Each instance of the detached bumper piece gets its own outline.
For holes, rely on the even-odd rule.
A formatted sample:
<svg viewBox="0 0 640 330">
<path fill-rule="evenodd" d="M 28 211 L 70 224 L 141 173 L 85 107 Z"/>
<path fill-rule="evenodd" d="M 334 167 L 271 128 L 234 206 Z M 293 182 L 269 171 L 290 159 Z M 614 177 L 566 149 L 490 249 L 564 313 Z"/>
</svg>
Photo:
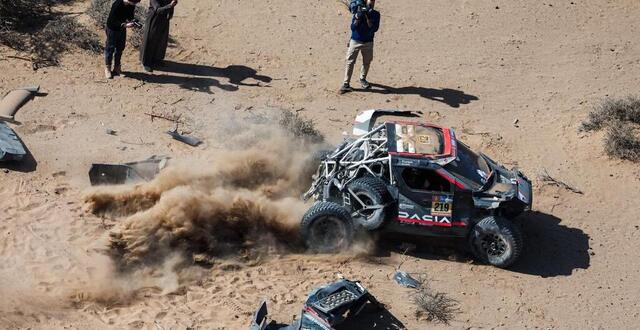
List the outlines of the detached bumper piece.
<svg viewBox="0 0 640 330">
<path fill-rule="evenodd" d="M 162 169 L 166 167 L 169 158 L 153 156 L 147 160 L 122 164 L 93 164 L 89 172 L 89 176 L 91 185 L 109 185 L 133 183 L 152 180 Z"/>
<path fill-rule="evenodd" d="M 26 153 L 25 147 L 18 137 L 14 131 L 3 122 L 0 121 L 0 161 L 21 161 L 25 157 Z"/>
<path fill-rule="evenodd" d="M 379 308 L 379 302 L 358 282 L 344 279 L 339 281 L 323 286 L 312 291 L 307 298 L 302 310 L 300 319 L 289 325 L 282 325 L 268 319 L 268 314 L 266 301 L 263 301 L 255 314 L 249 330 L 290 330 L 311 329 L 334 330 L 338 326 L 348 320 L 356 319 L 365 306 L 370 303 Z"/>
</svg>

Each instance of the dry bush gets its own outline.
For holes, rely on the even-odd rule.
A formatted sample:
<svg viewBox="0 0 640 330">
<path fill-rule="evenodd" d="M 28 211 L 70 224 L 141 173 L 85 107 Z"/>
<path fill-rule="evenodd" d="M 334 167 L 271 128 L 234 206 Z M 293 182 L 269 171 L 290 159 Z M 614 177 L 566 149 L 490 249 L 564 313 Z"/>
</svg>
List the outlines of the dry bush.
<svg viewBox="0 0 640 330">
<path fill-rule="evenodd" d="M 427 286 L 423 285 L 415 294 L 414 292 L 413 300 L 417 307 L 416 316 L 419 317 L 426 317 L 427 320 L 439 323 L 447 324 L 454 319 L 455 315 L 459 312 L 458 303 L 455 299 L 449 297 L 446 293 L 434 291 Z"/>
<path fill-rule="evenodd" d="M 320 143 L 324 141 L 324 137 L 315 127 L 315 125 L 312 120 L 306 120 L 300 117 L 295 113 L 288 111 L 283 110 L 279 120 L 279 124 L 282 128 L 286 130 L 298 138 L 302 138 L 306 142 L 316 143 Z"/>
<path fill-rule="evenodd" d="M 589 115 L 588 119 L 582 123 L 581 130 L 586 131 L 591 131 L 613 126 L 620 125 L 616 122 L 629 122 L 637 124 L 640 124 L 640 98 L 631 96 L 621 99 L 614 99 L 610 98 L 605 100 L 594 108 L 594 110 Z"/>
<path fill-rule="evenodd" d="M 89 8 L 86 13 L 94 20 L 97 26 L 104 30 L 112 4 L 112 0 L 92 0 Z M 143 34 L 144 29 L 131 29 L 132 32 L 129 36 L 129 44 L 138 49 L 142 44 Z M 141 3 L 136 6 L 135 19 L 144 24 L 146 15 L 146 9 Z"/>
<path fill-rule="evenodd" d="M 51 21 L 38 33 L 31 37 L 32 52 L 35 56 L 35 62 L 38 67 L 57 65 L 59 64 L 60 56 L 65 52 L 70 50 L 72 46 L 97 54 L 101 52 L 103 48 L 95 33 L 79 23 L 73 17 L 63 17 L 55 21 Z"/>
<path fill-rule="evenodd" d="M 102 48 L 96 35 L 71 17 L 53 10 L 55 5 L 71 2 L 71 0 L 15 0 L 0 2 L 0 43 L 19 51 L 31 53 L 34 70 L 41 67 L 59 64 L 60 56 L 73 47 L 77 47 L 95 53 L 101 52 Z"/>
<path fill-rule="evenodd" d="M 609 156 L 632 161 L 640 161 L 640 125 L 630 124 L 632 123 L 619 122 L 618 125 L 609 127 L 604 142 L 607 149 L 606 151 Z"/>
<path fill-rule="evenodd" d="M 583 122 L 580 128 L 581 131 L 595 131 L 603 129 L 607 129 L 607 133 L 604 142 L 605 148 L 608 155 L 622 159 L 634 161 L 640 161 L 640 98 L 631 96 L 621 99 L 607 99 L 595 107 L 589 115 L 588 119 Z"/>
</svg>

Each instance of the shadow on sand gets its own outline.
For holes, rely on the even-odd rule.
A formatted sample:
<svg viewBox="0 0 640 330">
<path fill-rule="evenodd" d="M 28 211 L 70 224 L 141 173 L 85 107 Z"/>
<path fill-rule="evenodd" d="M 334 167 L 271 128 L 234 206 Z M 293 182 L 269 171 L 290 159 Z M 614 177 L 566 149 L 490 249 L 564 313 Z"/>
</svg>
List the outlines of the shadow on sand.
<svg viewBox="0 0 640 330">
<path fill-rule="evenodd" d="M 253 86 L 257 87 L 261 86 L 260 82 L 267 83 L 272 81 L 271 77 L 263 75 L 259 75 L 255 69 L 242 65 L 231 65 L 224 68 L 195 64 L 182 63 L 169 61 L 164 61 L 164 65 L 155 69 L 157 71 L 175 73 L 194 76 L 207 77 L 218 77 L 227 78 L 231 84 L 246 86 Z M 244 81 L 248 79 L 256 80 L 253 84 Z"/>
<path fill-rule="evenodd" d="M 181 76 L 161 74 L 160 75 L 143 73 L 144 72 L 123 72 L 123 75 L 128 78 L 139 80 L 147 83 L 162 84 L 171 84 L 178 85 L 180 88 L 192 91 L 205 93 L 209 94 L 213 94 L 212 88 L 218 88 L 225 91 L 237 91 L 239 87 L 229 84 L 221 84 L 218 80 L 211 78 Z"/>
<path fill-rule="evenodd" d="M 524 237 L 525 247 L 523 252 L 518 261 L 507 270 L 509 271 L 544 277 L 569 276 L 577 269 L 586 269 L 590 267 L 589 236 L 580 229 L 561 225 L 561 219 L 549 214 L 538 212 L 531 212 L 521 216 L 517 220 L 521 225 Z M 436 239 L 427 238 L 390 236 L 385 238 L 380 242 L 378 251 L 374 257 L 385 257 L 390 255 L 390 251 L 403 253 L 403 248 L 399 247 L 399 242 L 409 242 L 416 245 L 416 250 L 406 253 L 417 258 L 432 260 L 438 260 L 447 259 L 462 262 L 474 262 L 466 247 L 466 240 Z"/>
<path fill-rule="evenodd" d="M 463 104 L 468 104 L 473 101 L 478 100 L 476 96 L 467 94 L 459 90 L 444 88 L 446 89 L 438 89 L 412 86 L 406 87 L 393 87 L 375 83 L 371 83 L 371 88 L 367 90 L 359 89 L 357 91 L 381 94 L 412 95 L 417 95 L 427 99 L 443 103 L 455 108 L 459 108 Z"/>
<path fill-rule="evenodd" d="M 123 72 L 123 76 L 149 83 L 160 84 L 172 84 L 177 85 L 181 88 L 192 91 L 213 94 L 212 88 L 216 88 L 226 91 L 237 91 L 239 86 L 265 87 L 260 83 L 268 83 L 272 81 L 271 77 L 263 75 L 259 75 L 255 69 L 241 65 L 232 65 L 225 68 L 219 68 L 204 65 L 183 63 L 168 61 L 164 61 L 162 66 L 154 68 L 154 72 L 173 73 L 179 75 L 165 74 L 158 74 L 139 72 Z M 229 84 L 223 84 L 217 78 L 225 78 L 229 80 Z M 246 82 L 246 80 L 252 80 L 255 82 Z"/>
<path fill-rule="evenodd" d="M 36 171 L 38 164 L 36 160 L 31 152 L 24 142 L 19 138 L 23 144 L 26 152 L 26 154 L 21 161 L 16 161 L 0 162 L 0 169 L 4 169 L 17 172 L 28 173 Z"/>
<path fill-rule="evenodd" d="M 356 330 L 374 329 L 389 330 L 406 329 L 405 325 L 394 315 L 389 310 L 383 306 L 373 306 L 369 303 L 357 318 L 348 320 L 336 328 L 339 330 L 345 330 L 358 329 Z"/>
<path fill-rule="evenodd" d="M 520 218 L 525 240 L 525 250 L 519 261 L 511 267 L 512 271 L 544 277 L 569 276 L 576 269 L 587 269 L 590 265 L 589 242 L 589 235 L 577 228 L 573 228 L 561 225 L 561 219 L 549 214 L 538 212 L 532 212 Z"/>
</svg>

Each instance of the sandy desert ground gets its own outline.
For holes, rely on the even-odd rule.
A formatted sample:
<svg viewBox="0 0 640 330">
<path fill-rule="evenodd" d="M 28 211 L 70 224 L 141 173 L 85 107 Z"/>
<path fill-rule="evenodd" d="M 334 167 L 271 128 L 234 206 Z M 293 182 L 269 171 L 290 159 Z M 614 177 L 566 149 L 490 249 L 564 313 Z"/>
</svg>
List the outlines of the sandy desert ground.
<svg viewBox="0 0 640 330">
<path fill-rule="evenodd" d="M 310 289 L 334 279 L 337 272 L 361 281 L 388 309 L 388 313 L 359 325 L 363 329 L 407 329 L 637 328 L 640 323 L 640 206 L 640 165 L 605 157 L 601 133 L 581 134 L 577 129 L 592 107 L 605 97 L 637 94 L 640 82 L 639 3 L 633 0 L 468 1 L 378 1 L 383 23 L 376 39 L 375 58 L 369 80 L 376 84 L 372 91 L 339 95 L 350 15 L 339 1 L 311 1 L 301 6 L 290 1 L 181 0 L 172 24 L 173 44 L 167 57 L 174 62 L 165 72 L 143 73 L 132 47 L 125 52 L 125 76 L 106 82 L 102 74 L 102 57 L 76 52 L 64 57 L 62 65 L 33 71 L 27 62 L 7 57 L 16 51 L 0 47 L 0 92 L 38 83 L 48 95 L 36 98 L 18 112 L 16 130 L 33 155 L 22 166 L 8 166 L 0 174 L 0 329 L 244 329 L 260 299 L 268 299 L 273 319 L 283 322 L 292 320 Z M 82 198 L 89 186 L 87 173 L 92 162 L 114 163 L 144 159 L 152 155 L 166 155 L 178 159 L 201 159 L 192 163 L 193 171 L 206 170 L 209 155 L 225 162 L 230 134 L 223 123 L 286 109 L 312 120 L 332 144 L 340 141 L 358 111 L 373 108 L 421 109 L 428 121 L 454 127 L 462 140 L 507 165 L 519 167 L 534 180 L 543 170 L 585 192 L 581 195 L 536 181 L 534 213 L 524 219 L 527 248 L 519 263 L 507 271 L 475 263 L 463 255 L 428 251 L 405 256 L 395 248 L 366 259 L 356 255 L 314 256 L 298 252 L 270 254 L 257 262 L 243 263 L 231 257 L 210 269 L 194 267 L 179 275 L 167 268 L 117 279 L 108 258 L 102 254 L 110 228 L 122 221 L 121 217 L 103 219 L 88 212 Z M 407 290 L 398 287 L 390 278 L 399 263 L 406 271 L 428 274 L 432 287 L 459 301 L 460 310 L 449 326 L 417 319 Z M 181 115 L 186 129 L 206 142 L 195 149 L 170 139 L 164 133 L 173 123 L 149 119 L 148 112 Z M 113 290 L 132 294 L 112 300 L 93 299 Z M 89 0 L 59 10 L 84 11 Z M 118 132 L 116 136 L 105 134 L 107 127 Z"/>
</svg>

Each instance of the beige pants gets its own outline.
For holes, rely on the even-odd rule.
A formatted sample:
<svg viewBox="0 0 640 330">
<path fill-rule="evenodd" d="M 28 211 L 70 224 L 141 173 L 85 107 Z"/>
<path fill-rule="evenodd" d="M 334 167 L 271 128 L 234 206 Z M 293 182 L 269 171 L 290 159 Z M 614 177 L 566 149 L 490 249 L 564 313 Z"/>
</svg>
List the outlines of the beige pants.
<svg viewBox="0 0 640 330">
<path fill-rule="evenodd" d="M 345 71 L 344 84 L 349 84 L 353 73 L 355 63 L 359 53 L 362 52 L 362 64 L 360 76 L 360 79 L 366 79 L 369 69 L 371 63 L 373 59 L 374 42 L 367 42 L 365 43 L 353 40 L 350 40 L 348 49 L 346 57 L 346 67 Z"/>
</svg>

